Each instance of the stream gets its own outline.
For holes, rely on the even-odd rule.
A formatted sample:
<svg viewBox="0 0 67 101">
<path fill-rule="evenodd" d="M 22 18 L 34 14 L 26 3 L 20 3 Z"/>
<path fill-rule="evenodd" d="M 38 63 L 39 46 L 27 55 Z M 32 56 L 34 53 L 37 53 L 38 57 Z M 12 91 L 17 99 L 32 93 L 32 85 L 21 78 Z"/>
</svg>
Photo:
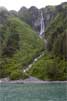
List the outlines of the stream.
<svg viewBox="0 0 67 101">
<path fill-rule="evenodd" d="M 33 62 L 27 66 L 28 67 L 23 70 L 24 73 L 28 71 L 32 66 L 35 62 L 37 62 L 43 55 L 44 57 L 45 52 L 41 52 L 43 53 L 41 54 L 33 60 Z"/>
<path fill-rule="evenodd" d="M 45 47 L 46 49 L 47 47 L 47 40 L 45 39 L 43 39 L 42 35 L 45 33 L 45 28 L 44 19 L 42 11 L 41 12 L 41 17 L 40 26 L 40 30 L 39 37 L 44 40 Z M 44 57 L 45 52 L 42 52 L 39 56 L 34 59 L 32 63 L 28 65 L 28 67 L 23 70 L 24 73 L 28 71 L 32 66 L 35 62 L 37 62 L 43 55 Z"/>
</svg>

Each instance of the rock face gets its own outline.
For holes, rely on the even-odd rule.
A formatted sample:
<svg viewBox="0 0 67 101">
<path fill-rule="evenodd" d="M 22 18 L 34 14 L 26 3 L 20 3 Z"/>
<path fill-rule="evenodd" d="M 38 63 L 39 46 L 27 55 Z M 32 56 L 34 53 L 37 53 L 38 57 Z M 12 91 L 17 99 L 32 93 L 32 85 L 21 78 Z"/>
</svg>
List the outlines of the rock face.
<svg viewBox="0 0 67 101">
<path fill-rule="evenodd" d="M 41 18 L 41 11 L 43 14 L 45 27 L 46 29 L 53 20 L 58 13 L 62 10 L 66 10 L 66 12 L 67 15 L 67 11 L 66 8 L 67 10 L 67 2 L 65 2 L 60 5 L 56 6 L 47 6 L 44 8 L 39 9 L 34 6 L 33 6 L 28 9 L 25 7 L 23 7 L 17 12 L 13 10 L 9 11 L 5 8 L 4 7 L 0 7 L 0 24 L 6 23 L 5 22 L 9 16 L 16 16 L 23 20 L 28 24 L 31 26 L 32 26 L 32 28 L 38 32 L 40 32 L 41 28 L 40 30 L 41 26 L 41 22 L 40 24 Z"/>
<path fill-rule="evenodd" d="M 8 10 L 4 7 L 0 7 L 0 12 L 5 11 L 6 11 Z"/>
<path fill-rule="evenodd" d="M 25 19 L 23 20 L 34 28 L 32 29 L 34 29 L 39 32 L 40 32 L 40 26 L 41 14 L 42 11 L 44 18 L 44 22 L 46 29 L 48 27 L 51 22 L 52 22 L 55 17 L 61 10 L 65 10 L 67 6 L 67 2 L 63 3 L 61 5 L 55 6 L 47 6 L 44 8 L 39 9 L 33 6 L 32 7 L 28 9 L 24 7 L 23 7 L 19 10 L 18 15 L 21 19 Z"/>
<path fill-rule="evenodd" d="M 7 18 L 9 15 L 9 13 L 7 9 L 3 7 L 0 7 L 0 25 L 5 23 L 7 19 Z"/>
<path fill-rule="evenodd" d="M 39 9 L 33 6 L 32 7 L 28 9 L 24 7 L 21 8 L 18 13 L 18 16 L 22 19 L 27 23 L 33 27 L 33 28 L 37 30 L 37 28 L 40 24 L 40 11 L 38 10 Z"/>
<path fill-rule="evenodd" d="M 10 16 L 18 16 L 18 12 L 14 10 L 12 10 L 9 12 Z"/>
</svg>

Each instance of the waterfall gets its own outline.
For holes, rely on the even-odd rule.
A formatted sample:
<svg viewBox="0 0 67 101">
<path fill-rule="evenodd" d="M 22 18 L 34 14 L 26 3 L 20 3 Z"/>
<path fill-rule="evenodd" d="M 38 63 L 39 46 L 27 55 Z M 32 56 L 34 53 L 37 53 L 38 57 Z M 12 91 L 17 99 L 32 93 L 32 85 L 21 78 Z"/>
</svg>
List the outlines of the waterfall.
<svg viewBox="0 0 67 101">
<path fill-rule="evenodd" d="M 40 26 L 41 24 L 40 31 L 40 36 L 44 33 L 45 29 L 44 21 L 43 14 L 41 11 L 41 19 Z"/>
<path fill-rule="evenodd" d="M 45 23 L 44 23 L 44 17 L 43 17 L 43 13 L 41 12 L 41 21 L 40 21 L 40 38 L 42 38 L 42 35 L 45 34 Z M 45 47 L 47 48 L 47 44 L 48 44 L 47 39 L 44 37 L 44 43 L 45 43 Z M 45 36 L 45 35 L 44 35 Z"/>
</svg>

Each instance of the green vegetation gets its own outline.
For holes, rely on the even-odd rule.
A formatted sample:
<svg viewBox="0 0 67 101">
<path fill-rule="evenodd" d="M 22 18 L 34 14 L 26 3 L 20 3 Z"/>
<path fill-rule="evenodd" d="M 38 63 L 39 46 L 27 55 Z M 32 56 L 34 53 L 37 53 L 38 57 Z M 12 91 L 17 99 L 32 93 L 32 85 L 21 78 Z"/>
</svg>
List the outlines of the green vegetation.
<svg viewBox="0 0 67 101">
<path fill-rule="evenodd" d="M 60 12 L 58 15 L 57 15 L 55 19 L 47 29 L 46 32 L 46 37 L 48 40 L 48 51 L 51 51 L 54 55 L 62 57 L 64 57 L 66 60 L 67 56 L 67 22 L 66 24 L 67 20 L 67 16 L 65 11 Z"/>
<path fill-rule="evenodd" d="M 33 61 L 34 57 L 35 57 L 39 54 L 40 54 L 41 51 L 44 50 L 44 42 L 40 39 L 36 33 L 36 32 L 33 31 L 30 26 L 26 24 L 17 18 L 15 17 L 10 17 L 7 22 L 7 23 L 2 26 L 0 30 L 0 39 L 1 37 L 0 45 L 1 49 L 0 47 L 0 61 L 1 59 L 0 64 L 0 77 L 5 77 L 9 76 L 12 79 L 18 79 L 23 77 L 22 74 L 25 75 L 22 73 L 19 72 L 24 70 L 22 69 L 27 66 L 29 63 Z"/>
<path fill-rule="evenodd" d="M 63 11 L 59 12 L 55 18 L 47 29 L 46 32 L 46 36 L 45 36 L 48 41 L 47 47 L 47 51 L 46 55 L 43 56 L 40 60 L 35 63 L 34 64 L 30 70 L 29 73 L 30 75 L 34 76 L 43 80 L 67 80 L 67 22 L 66 24 L 67 20 L 66 10 L 61 10 Z"/>
<path fill-rule="evenodd" d="M 48 6 L 39 10 L 35 7 L 31 7 L 31 8 L 27 10 L 28 9 L 24 7 L 18 12 L 12 11 L 12 13 L 6 10 L 0 12 L 0 78 L 8 77 L 13 80 L 20 79 L 24 79 L 28 77 L 28 75 L 31 75 L 43 80 L 67 80 L 67 3 L 62 3 L 61 5 L 55 6 Z M 40 17 L 40 11 L 42 10 L 44 18 L 44 22 L 46 27 L 45 30 L 45 37 L 47 41 L 47 45 L 46 46 L 44 42 L 33 29 L 32 28 L 36 30 L 40 31 L 40 25 L 39 21 Z M 23 72 L 24 68 L 27 68 L 30 63 L 34 63 L 31 69 L 26 73 Z M 42 57 L 38 59 L 40 60 L 33 62 L 33 61 L 36 57 L 41 56 L 41 55 L 44 51 L 45 53 L 46 54 Z M 33 27 L 31 28 L 31 25 Z M 23 22 L 24 21 L 26 22 Z M 29 24 L 26 24 L 27 23 Z"/>
<path fill-rule="evenodd" d="M 67 69 L 66 71 L 67 67 L 66 69 L 67 65 L 67 62 L 63 59 L 58 58 L 60 57 L 55 57 L 51 55 L 46 55 L 48 54 L 44 55 L 42 58 L 41 57 L 39 61 L 34 64 L 28 73 L 31 75 L 43 80 L 67 80 Z"/>
<path fill-rule="evenodd" d="M 28 78 L 28 75 L 24 74 L 23 72 L 19 70 L 14 70 L 16 71 L 12 71 L 10 75 L 10 79 L 13 80 L 23 79 Z"/>
</svg>

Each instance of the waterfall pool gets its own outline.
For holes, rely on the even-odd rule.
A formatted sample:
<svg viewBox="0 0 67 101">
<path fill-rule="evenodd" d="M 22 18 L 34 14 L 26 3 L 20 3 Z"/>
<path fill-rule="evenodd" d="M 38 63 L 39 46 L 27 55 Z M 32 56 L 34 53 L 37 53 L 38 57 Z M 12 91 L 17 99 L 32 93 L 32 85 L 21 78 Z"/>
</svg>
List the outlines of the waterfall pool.
<svg viewBox="0 0 67 101">
<path fill-rule="evenodd" d="M 38 84 L 13 84 L 7 83 L 4 83 L 0 84 L 0 101 L 67 101 L 67 93 L 66 95 L 67 89 L 67 83 L 52 83 Z"/>
</svg>

